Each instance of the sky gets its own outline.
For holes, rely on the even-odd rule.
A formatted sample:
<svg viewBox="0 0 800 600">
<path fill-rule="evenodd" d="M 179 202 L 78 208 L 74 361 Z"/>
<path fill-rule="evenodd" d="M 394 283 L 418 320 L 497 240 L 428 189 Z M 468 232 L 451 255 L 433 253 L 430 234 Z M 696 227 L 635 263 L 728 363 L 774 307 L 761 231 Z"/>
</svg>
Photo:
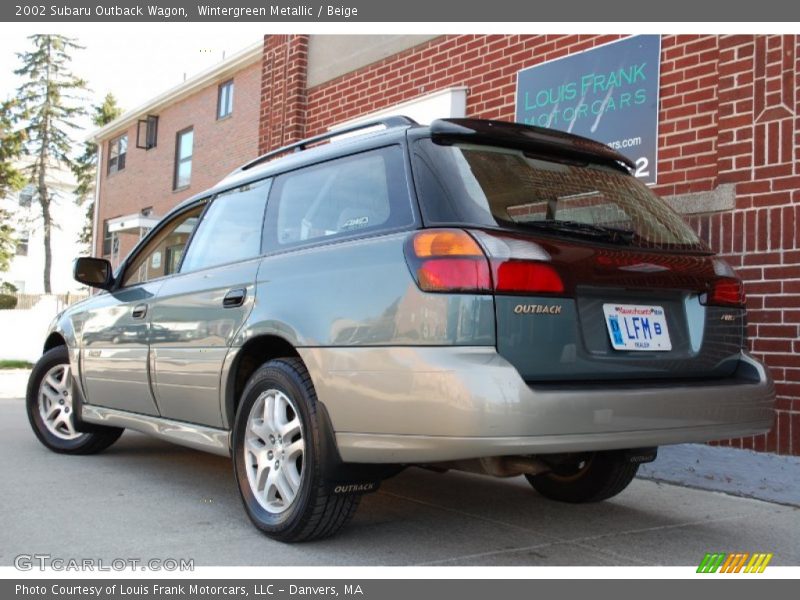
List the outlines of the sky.
<svg viewBox="0 0 800 600">
<path fill-rule="evenodd" d="M 153 23 L 130 24 L 102 23 L 67 25 L 8 24 L 3 22 L 0 26 L 0 100 L 13 97 L 22 80 L 13 73 L 21 64 L 15 53 L 32 49 L 31 42 L 26 38 L 35 33 L 56 33 L 75 38 L 85 49 L 74 52 L 71 67 L 76 75 L 87 80 L 91 91 L 88 95 L 90 104 L 96 104 L 109 92 L 113 93 L 124 110 L 131 109 L 183 82 L 183 80 L 213 66 L 223 59 L 263 40 L 264 25 L 259 23 L 247 24 Z"/>
</svg>

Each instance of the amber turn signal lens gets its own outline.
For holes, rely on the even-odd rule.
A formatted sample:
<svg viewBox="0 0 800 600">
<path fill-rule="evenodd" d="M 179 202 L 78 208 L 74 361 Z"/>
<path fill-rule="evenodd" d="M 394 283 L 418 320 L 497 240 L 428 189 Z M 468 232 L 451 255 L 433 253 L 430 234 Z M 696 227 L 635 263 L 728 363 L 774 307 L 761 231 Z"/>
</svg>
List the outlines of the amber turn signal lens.
<svg viewBox="0 0 800 600">
<path fill-rule="evenodd" d="M 477 256 L 484 257 L 483 253 L 477 243 L 470 235 L 463 231 L 453 230 L 440 230 L 423 232 L 416 234 L 413 240 L 414 254 L 421 259 L 434 257 L 457 256 Z"/>
</svg>

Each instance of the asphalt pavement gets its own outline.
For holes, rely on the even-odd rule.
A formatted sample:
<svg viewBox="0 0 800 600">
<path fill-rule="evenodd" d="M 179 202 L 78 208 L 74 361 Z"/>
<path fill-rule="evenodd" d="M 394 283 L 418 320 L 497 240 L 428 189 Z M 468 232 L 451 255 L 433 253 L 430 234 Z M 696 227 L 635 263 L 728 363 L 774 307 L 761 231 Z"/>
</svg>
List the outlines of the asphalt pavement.
<svg viewBox="0 0 800 600">
<path fill-rule="evenodd" d="M 551 502 L 537 495 L 523 478 L 501 479 L 456 472 L 440 474 L 412 467 L 384 484 L 378 493 L 365 496 L 353 521 L 333 539 L 289 546 L 267 539 L 251 526 L 241 506 L 229 460 L 162 442 L 131 431 L 104 453 L 86 457 L 58 455 L 40 445 L 29 428 L 21 398 L 0 398 L 0 479 L 2 483 L 0 565 L 12 565 L 17 554 L 49 554 L 54 557 L 115 559 L 192 558 L 196 566 L 303 565 L 697 565 L 706 552 L 772 552 L 772 565 L 800 565 L 800 508 L 638 479 L 618 497 L 600 504 L 575 506 Z"/>
</svg>

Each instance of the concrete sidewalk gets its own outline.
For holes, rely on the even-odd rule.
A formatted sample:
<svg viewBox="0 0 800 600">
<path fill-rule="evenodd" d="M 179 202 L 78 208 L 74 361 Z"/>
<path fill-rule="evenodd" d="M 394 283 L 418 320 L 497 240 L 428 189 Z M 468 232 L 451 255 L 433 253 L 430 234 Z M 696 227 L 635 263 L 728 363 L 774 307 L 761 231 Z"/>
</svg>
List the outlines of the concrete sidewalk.
<svg viewBox="0 0 800 600">
<path fill-rule="evenodd" d="M 386 482 L 378 493 L 365 496 L 353 521 L 336 537 L 316 543 L 286 545 L 271 541 L 252 527 L 243 511 L 229 460 L 171 445 L 129 431 L 104 454 L 83 457 L 59 455 L 42 448 L 30 431 L 21 399 L 0 399 L 0 479 L 6 492 L 0 510 L 4 542 L 0 547 L 0 565 L 10 565 L 18 554 L 44 553 L 63 558 L 194 558 L 196 566 L 225 565 L 697 565 L 707 551 L 773 552 L 773 565 L 800 565 L 800 509 L 639 479 L 617 498 L 594 505 L 569 505 L 550 502 L 537 495 L 522 477 L 504 480 L 453 472 L 442 475 L 413 468 Z"/>
</svg>

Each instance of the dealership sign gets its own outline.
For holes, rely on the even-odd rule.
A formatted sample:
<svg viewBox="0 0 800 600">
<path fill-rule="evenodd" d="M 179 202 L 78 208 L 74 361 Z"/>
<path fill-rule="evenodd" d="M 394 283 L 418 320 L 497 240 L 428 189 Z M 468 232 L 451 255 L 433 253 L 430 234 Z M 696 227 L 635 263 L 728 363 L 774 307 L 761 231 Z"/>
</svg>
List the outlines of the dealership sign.
<svg viewBox="0 0 800 600">
<path fill-rule="evenodd" d="M 660 57 L 660 35 L 638 35 L 518 71 L 516 102 L 516 121 L 566 131 L 601 141 L 616 149 L 636 163 L 635 175 L 646 183 L 656 183 L 659 73 Z"/>
</svg>

